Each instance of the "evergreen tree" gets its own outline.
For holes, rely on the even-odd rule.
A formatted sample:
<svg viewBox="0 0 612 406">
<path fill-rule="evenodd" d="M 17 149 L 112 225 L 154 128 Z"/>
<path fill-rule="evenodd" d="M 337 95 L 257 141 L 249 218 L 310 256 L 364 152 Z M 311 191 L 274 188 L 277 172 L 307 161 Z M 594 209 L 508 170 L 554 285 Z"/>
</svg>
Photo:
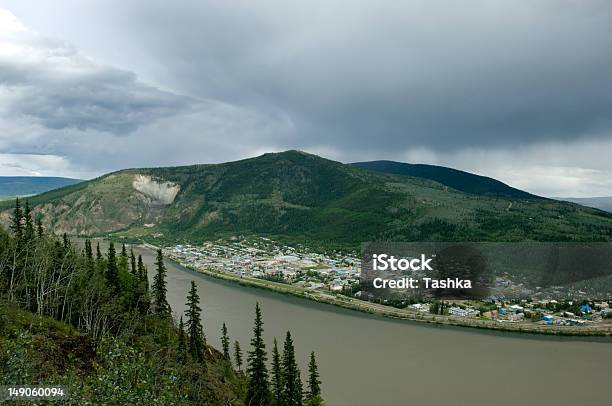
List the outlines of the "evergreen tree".
<svg viewBox="0 0 612 406">
<path fill-rule="evenodd" d="M 123 243 L 122 246 L 121 256 L 125 258 L 127 258 L 128 257 L 126 249 L 125 243 Z"/>
<path fill-rule="evenodd" d="M 236 364 L 238 371 L 242 371 L 242 362 L 243 364 L 242 355 L 242 351 L 240 345 L 238 341 L 235 341 L 234 346 L 234 356 Z"/>
<path fill-rule="evenodd" d="M 306 398 L 307 402 L 307 406 L 316 406 L 324 404 L 321 397 L 321 390 L 320 388 L 321 382 L 319 379 L 318 367 L 316 363 L 315 354 L 314 352 L 311 352 L 309 365 L 308 368 L 309 372 L 308 385 L 308 392 Z"/>
<path fill-rule="evenodd" d="M 189 352 L 197 361 L 204 361 L 205 339 L 201 322 L 201 309 L 199 306 L 199 297 L 196 286 L 195 281 L 191 281 L 191 288 L 188 294 L 186 306 L 187 306 L 185 313 L 187 317 L 187 329 L 189 340 Z"/>
<path fill-rule="evenodd" d="M 16 243 L 20 243 L 23 239 L 23 212 L 18 198 L 16 198 L 15 203 L 13 214 L 11 221 L 10 228 L 13 233 L 14 238 L 15 236 Z"/>
<path fill-rule="evenodd" d="M 70 246 L 70 242 L 68 238 L 67 233 L 64 232 L 63 235 L 63 244 L 64 250 L 68 250 Z"/>
<path fill-rule="evenodd" d="M 137 265 L 137 275 L 140 281 L 145 283 L 145 287 L 148 291 L 148 280 L 147 269 L 143 262 L 142 257 L 139 253 Z"/>
<path fill-rule="evenodd" d="M 91 249 L 91 244 L 89 239 L 86 239 L 84 245 L 84 251 L 86 259 L 91 257 L 93 260 L 93 253 Z"/>
<path fill-rule="evenodd" d="M 90 275 L 93 274 L 95 264 L 94 263 L 92 248 L 91 242 L 88 238 L 85 241 L 85 254 L 87 266 L 88 272 L 89 270 Z"/>
<path fill-rule="evenodd" d="M 98 273 L 102 275 L 106 275 L 106 263 L 102 255 L 99 242 L 98 242 L 96 246 L 96 251 L 95 268 Z"/>
<path fill-rule="evenodd" d="M 178 357 L 179 360 L 184 361 L 186 358 L 186 339 L 185 335 L 183 319 L 181 315 L 179 324 L 178 341 L 178 345 L 177 349 Z"/>
<path fill-rule="evenodd" d="M 166 299 L 167 291 L 166 282 L 165 278 L 166 274 L 166 268 L 163 259 L 162 249 L 157 249 L 157 256 L 155 264 L 157 269 L 153 282 L 152 287 L 154 311 L 158 316 L 165 317 L 169 317 L 171 313 L 170 307 Z"/>
<path fill-rule="evenodd" d="M 37 219 L 36 221 L 37 229 L 37 234 L 38 238 L 42 238 L 44 234 L 44 230 L 43 228 L 41 219 Z"/>
<path fill-rule="evenodd" d="M 24 237 L 25 241 L 32 241 L 35 235 L 31 209 L 28 200 L 26 200 L 25 206 L 23 214 L 24 218 Z"/>
<path fill-rule="evenodd" d="M 106 279 L 109 287 L 115 291 L 117 291 L 119 287 L 118 269 L 116 257 L 116 253 L 113 242 L 111 240 L 109 247 L 107 256 L 107 260 Z"/>
<path fill-rule="evenodd" d="M 295 352 L 292 338 L 289 330 L 286 335 L 283 352 L 282 363 L 284 380 L 283 385 L 283 391 L 282 395 L 283 405 L 292 406 L 302 406 L 302 386 L 299 368 L 298 368 L 295 356 Z"/>
<path fill-rule="evenodd" d="M 98 262 L 98 263 L 102 260 L 102 256 L 100 248 L 100 245 L 98 241 L 96 248 L 96 262 Z"/>
<path fill-rule="evenodd" d="M 222 335 L 221 339 L 223 352 L 223 355 L 225 359 L 230 360 L 230 355 L 229 351 L 230 340 L 228 335 L 228 331 L 225 323 L 223 323 L 222 328 Z"/>
<path fill-rule="evenodd" d="M 277 341 L 275 337 L 273 342 L 272 357 L 272 389 L 273 395 L 277 405 L 282 405 L 283 383 L 283 374 L 280 355 L 278 349 Z"/>
<path fill-rule="evenodd" d="M 263 321 L 259 303 L 256 303 L 256 310 L 255 321 L 253 331 L 253 337 L 251 341 L 252 350 L 248 352 L 248 366 L 247 370 L 249 375 L 249 382 L 246 400 L 246 404 L 254 406 L 258 406 L 269 405 L 271 399 L 271 395 L 268 384 L 268 373 L 266 365 L 267 357 L 265 349 L 265 344 L 263 338 Z"/>
<path fill-rule="evenodd" d="M 136 258 L 135 257 L 133 249 L 130 249 L 130 268 L 132 275 L 137 276 Z"/>
</svg>

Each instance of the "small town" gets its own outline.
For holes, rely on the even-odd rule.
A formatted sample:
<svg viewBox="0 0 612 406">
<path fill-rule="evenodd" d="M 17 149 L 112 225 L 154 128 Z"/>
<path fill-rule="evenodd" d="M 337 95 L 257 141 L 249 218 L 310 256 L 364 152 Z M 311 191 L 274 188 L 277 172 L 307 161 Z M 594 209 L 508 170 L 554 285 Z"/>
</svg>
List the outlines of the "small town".
<svg viewBox="0 0 612 406">
<path fill-rule="evenodd" d="M 319 290 L 331 292 L 339 292 L 350 290 L 352 286 L 359 286 L 360 262 L 359 258 L 337 254 L 326 254 L 302 252 L 295 248 L 277 244 L 268 238 L 261 238 L 256 240 L 243 240 L 207 242 L 200 246 L 188 245 L 178 245 L 166 249 L 166 253 L 171 257 L 196 269 L 204 268 L 243 277 L 257 278 L 284 283 L 311 290 Z"/>
<path fill-rule="evenodd" d="M 391 300 L 375 298 L 360 289 L 361 259 L 354 255 L 349 256 L 334 252 L 325 254 L 312 252 L 302 247 L 297 248 L 280 244 L 270 239 L 261 237 L 253 239 L 238 238 L 205 242 L 201 245 L 183 244 L 165 248 L 165 254 L 180 263 L 196 270 L 207 270 L 235 276 L 241 278 L 252 278 L 289 285 L 322 295 L 346 296 L 423 314 L 445 315 L 455 318 L 468 318 L 490 320 L 500 323 L 535 323 L 546 325 L 579 327 L 612 321 L 612 309 L 609 301 L 586 300 L 581 294 L 574 299 L 555 299 L 539 290 L 528 289 L 521 283 L 513 282 L 507 273 L 497 276 L 490 296 L 484 301 L 458 300 L 440 303 L 432 301 L 420 302 L 413 300 Z M 515 292 L 521 292 L 522 299 L 511 298 Z"/>
</svg>

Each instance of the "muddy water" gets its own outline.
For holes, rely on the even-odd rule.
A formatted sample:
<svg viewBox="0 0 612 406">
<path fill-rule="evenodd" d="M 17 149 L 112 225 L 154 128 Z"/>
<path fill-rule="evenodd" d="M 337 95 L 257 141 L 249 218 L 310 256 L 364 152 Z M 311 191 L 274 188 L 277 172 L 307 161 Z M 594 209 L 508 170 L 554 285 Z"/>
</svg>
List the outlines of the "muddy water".
<svg viewBox="0 0 612 406">
<path fill-rule="evenodd" d="M 291 330 L 296 345 L 298 360 L 304 372 L 310 350 L 317 353 L 325 397 L 329 405 L 508 405 L 612 405 L 608 390 L 612 369 L 612 342 L 590 341 L 483 332 L 457 328 L 437 327 L 385 319 L 262 290 L 239 286 L 194 273 L 168 260 L 168 298 L 174 312 L 182 312 L 190 281 L 195 280 L 199 290 L 203 312 L 203 322 L 207 339 L 219 349 L 221 322 L 226 322 L 232 340 L 239 340 L 244 351 L 249 347 L 255 302 L 259 301 L 263 311 L 266 342 L 269 350 L 274 336 L 281 342 L 287 330 Z M 149 267 L 152 276 L 154 252 L 139 249 Z"/>
</svg>

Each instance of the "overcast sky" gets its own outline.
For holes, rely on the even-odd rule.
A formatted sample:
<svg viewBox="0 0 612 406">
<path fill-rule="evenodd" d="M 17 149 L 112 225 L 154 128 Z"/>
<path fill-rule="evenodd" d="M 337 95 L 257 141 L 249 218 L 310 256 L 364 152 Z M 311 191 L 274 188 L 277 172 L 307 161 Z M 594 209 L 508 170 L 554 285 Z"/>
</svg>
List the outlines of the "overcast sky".
<svg viewBox="0 0 612 406">
<path fill-rule="evenodd" d="M 221 162 L 289 149 L 300 149 L 345 162 L 384 159 L 444 165 L 491 176 L 524 190 L 547 196 L 612 196 L 612 2 L 604 0 L 474 1 L 316 1 L 302 2 L 237 0 L 156 2 L 151 0 L 57 1 L 0 0 L 0 175 L 52 175 L 88 178 L 119 168 Z"/>
</svg>

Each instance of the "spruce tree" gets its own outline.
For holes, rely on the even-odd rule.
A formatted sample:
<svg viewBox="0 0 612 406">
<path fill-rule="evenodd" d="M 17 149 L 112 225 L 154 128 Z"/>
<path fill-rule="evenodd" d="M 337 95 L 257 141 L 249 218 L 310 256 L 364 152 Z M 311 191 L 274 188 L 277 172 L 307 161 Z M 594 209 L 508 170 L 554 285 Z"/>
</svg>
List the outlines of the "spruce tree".
<svg viewBox="0 0 612 406">
<path fill-rule="evenodd" d="M 143 262 L 142 257 L 139 253 L 137 265 L 137 275 L 140 281 L 145 283 L 145 287 L 148 291 L 148 280 L 147 269 Z"/>
<path fill-rule="evenodd" d="M 283 374 L 280 355 L 278 349 L 277 341 L 275 337 L 273 342 L 272 357 L 272 389 L 273 395 L 277 405 L 282 405 L 283 383 Z"/>
<path fill-rule="evenodd" d="M 95 267 L 96 271 L 100 274 L 105 275 L 106 271 L 106 264 L 101 252 L 99 241 L 96 246 L 96 252 Z"/>
<path fill-rule="evenodd" d="M 222 335 L 221 339 L 222 345 L 223 355 L 226 360 L 230 360 L 230 355 L 229 351 L 230 340 L 228 335 L 228 331 L 225 323 L 223 323 L 222 328 Z"/>
<path fill-rule="evenodd" d="M 171 313 L 170 307 L 167 301 L 167 290 L 165 277 L 166 275 L 166 268 L 163 259 L 162 249 L 157 249 L 157 256 L 155 264 L 156 266 L 156 273 L 153 280 L 152 288 L 154 311 L 159 317 L 169 317 Z"/>
<path fill-rule="evenodd" d="M 242 351 L 240 346 L 239 341 L 235 341 L 234 346 L 234 356 L 236 364 L 238 371 L 242 371 L 242 365 L 243 361 L 242 356 Z"/>
<path fill-rule="evenodd" d="M 308 392 L 306 397 L 307 403 L 306 401 L 307 406 L 316 406 L 324 404 L 321 397 L 321 390 L 320 388 L 321 382 L 319 379 L 318 367 L 316 363 L 315 354 L 313 350 L 310 356 L 310 360 L 308 368 L 309 373 L 308 384 Z"/>
<path fill-rule="evenodd" d="M 15 198 L 15 205 L 13 213 L 11 220 L 10 228 L 17 243 L 20 243 L 23 239 L 23 212 L 18 198 Z"/>
<path fill-rule="evenodd" d="M 178 359 L 183 362 L 186 358 L 186 339 L 185 335 L 184 326 L 182 315 L 180 318 L 179 326 L 178 339 L 178 344 L 177 349 Z"/>
<path fill-rule="evenodd" d="M 118 269 L 116 257 L 116 252 L 112 240 L 109 245 L 107 260 L 106 278 L 108 286 L 113 290 L 117 291 L 119 287 Z"/>
<path fill-rule="evenodd" d="M 266 365 L 267 357 L 263 335 L 263 322 L 259 303 L 257 303 L 255 319 L 253 331 L 253 337 L 251 341 L 252 350 L 248 352 L 248 366 L 247 370 L 249 377 L 248 392 L 247 390 L 246 404 L 254 406 L 258 406 L 269 405 L 271 399 L 271 395 L 268 384 L 268 373 Z"/>
<path fill-rule="evenodd" d="M 97 243 L 96 250 L 96 262 L 98 262 L 99 263 L 102 259 L 102 254 L 100 249 L 100 245 L 98 241 Z"/>
<path fill-rule="evenodd" d="M 282 397 L 283 405 L 292 406 L 302 406 L 302 386 L 300 372 L 296 362 L 294 346 L 290 332 L 288 331 L 286 335 L 283 352 L 282 362 L 284 381 Z"/>
<path fill-rule="evenodd" d="M 128 257 L 126 247 L 124 242 L 122 245 L 122 247 L 121 256 L 125 258 L 127 258 Z"/>
<path fill-rule="evenodd" d="M 93 256 L 91 241 L 87 238 L 85 241 L 85 254 L 87 266 L 88 272 L 89 270 L 90 275 L 93 274 L 94 269 L 95 266 Z"/>
<path fill-rule="evenodd" d="M 86 239 L 84 245 L 84 250 L 86 259 L 93 259 L 93 251 L 92 253 L 91 243 L 89 239 Z"/>
<path fill-rule="evenodd" d="M 189 341 L 189 352 L 197 361 L 204 361 L 205 339 L 201 322 L 201 309 L 199 306 L 199 297 L 196 286 L 195 281 L 191 281 L 191 288 L 188 294 L 186 306 L 187 306 L 185 313 L 187 317 L 187 329 Z"/>
<path fill-rule="evenodd" d="M 130 249 L 130 268 L 132 275 L 137 276 L 136 258 L 135 257 L 133 249 Z"/>
<path fill-rule="evenodd" d="M 40 218 L 36 220 L 37 230 L 37 234 L 38 238 L 42 238 L 44 234 L 44 230 L 43 228 L 41 219 Z"/>
<path fill-rule="evenodd" d="M 24 239 L 28 242 L 33 240 L 35 235 L 31 209 L 28 200 L 26 200 L 25 206 L 23 214 L 24 218 Z"/>
</svg>

